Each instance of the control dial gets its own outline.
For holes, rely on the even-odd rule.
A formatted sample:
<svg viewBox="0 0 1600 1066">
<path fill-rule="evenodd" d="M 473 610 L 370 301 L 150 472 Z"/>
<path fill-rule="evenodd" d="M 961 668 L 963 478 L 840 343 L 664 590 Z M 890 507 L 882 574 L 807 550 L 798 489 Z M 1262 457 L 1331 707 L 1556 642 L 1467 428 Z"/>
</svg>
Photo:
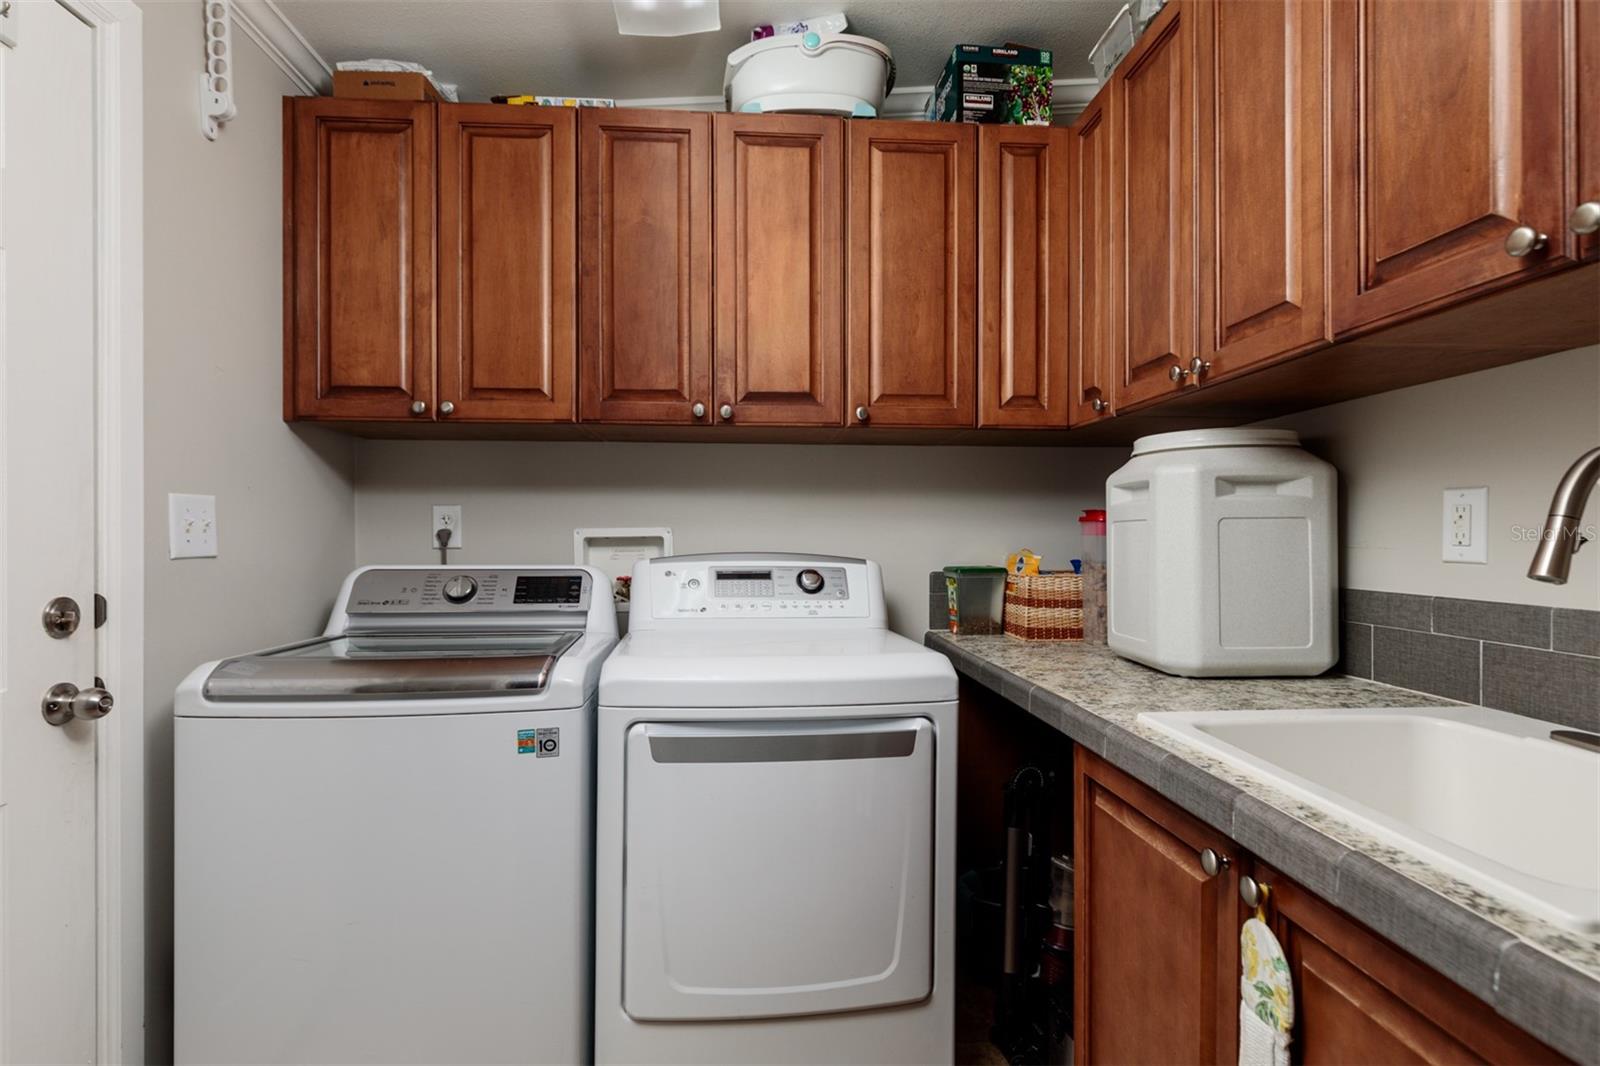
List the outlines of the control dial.
<svg viewBox="0 0 1600 1066">
<path fill-rule="evenodd" d="M 478 583 L 473 577 L 466 575 L 457 575 L 448 579 L 443 586 L 442 593 L 446 601 L 453 604 L 462 604 L 472 600 L 478 590 Z"/>
<path fill-rule="evenodd" d="M 796 583 L 803 592 L 813 595 L 821 591 L 825 584 L 823 576 L 818 570 L 809 568 L 801 570 L 796 576 Z"/>
</svg>

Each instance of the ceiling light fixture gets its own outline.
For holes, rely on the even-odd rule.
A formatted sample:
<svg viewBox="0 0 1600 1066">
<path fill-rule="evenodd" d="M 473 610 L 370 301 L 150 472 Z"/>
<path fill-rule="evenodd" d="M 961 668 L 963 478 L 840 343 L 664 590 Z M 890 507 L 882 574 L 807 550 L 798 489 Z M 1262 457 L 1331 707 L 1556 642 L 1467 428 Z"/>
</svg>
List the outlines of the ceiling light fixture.
<svg viewBox="0 0 1600 1066">
<path fill-rule="evenodd" d="M 720 29 L 719 0 L 612 0 L 619 30 L 622 35 L 669 37 L 715 31 Z"/>
</svg>

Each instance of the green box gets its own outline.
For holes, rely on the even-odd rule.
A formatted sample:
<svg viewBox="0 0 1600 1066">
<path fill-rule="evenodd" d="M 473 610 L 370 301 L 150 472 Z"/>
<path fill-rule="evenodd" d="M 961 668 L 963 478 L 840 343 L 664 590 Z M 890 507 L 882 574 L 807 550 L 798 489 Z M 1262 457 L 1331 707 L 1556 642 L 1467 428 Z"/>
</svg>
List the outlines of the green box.
<svg viewBox="0 0 1600 1066">
<path fill-rule="evenodd" d="M 954 48 L 928 104 L 927 119 L 934 121 L 1050 125 L 1052 117 L 1053 60 L 1051 51 L 1023 47 L 962 44 Z"/>
</svg>

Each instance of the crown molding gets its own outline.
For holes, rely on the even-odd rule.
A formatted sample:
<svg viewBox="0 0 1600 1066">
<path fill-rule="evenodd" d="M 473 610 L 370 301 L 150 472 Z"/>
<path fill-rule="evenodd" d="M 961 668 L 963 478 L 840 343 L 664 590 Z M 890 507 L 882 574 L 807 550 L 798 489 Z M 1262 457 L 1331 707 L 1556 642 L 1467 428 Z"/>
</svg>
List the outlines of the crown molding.
<svg viewBox="0 0 1600 1066">
<path fill-rule="evenodd" d="M 232 7 L 235 21 L 279 69 L 291 79 L 300 95 L 313 96 L 331 92 L 331 67 L 271 0 L 234 0 Z"/>
</svg>

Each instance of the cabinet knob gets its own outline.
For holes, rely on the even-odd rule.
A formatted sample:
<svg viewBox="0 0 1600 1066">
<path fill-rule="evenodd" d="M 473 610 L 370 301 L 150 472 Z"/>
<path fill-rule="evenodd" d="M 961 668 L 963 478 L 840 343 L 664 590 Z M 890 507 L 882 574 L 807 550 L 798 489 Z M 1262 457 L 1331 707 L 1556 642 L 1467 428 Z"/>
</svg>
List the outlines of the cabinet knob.
<svg viewBox="0 0 1600 1066">
<path fill-rule="evenodd" d="M 1578 205 L 1571 214 L 1568 221 L 1569 228 L 1574 234 L 1585 235 L 1592 234 L 1600 230 L 1600 201 L 1587 201 Z"/>
<path fill-rule="evenodd" d="M 424 401 L 418 400 L 411 403 L 410 410 L 413 415 L 421 415 L 426 413 L 429 407 Z"/>
<path fill-rule="evenodd" d="M 732 419 L 734 412 L 733 407 L 727 403 L 720 406 L 718 413 L 720 419 L 727 421 Z"/>
<path fill-rule="evenodd" d="M 858 405 L 855 410 L 855 416 L 858 422 L 865 423 L 869 420 L 869 415 L 868 408 L 864 405 Z"/>
<path fill-rule="evenodd" d="M 1198 356 L 1193 356 L 1190 362 L 1189 371 L 1191 376 L 1198 382 L 1211 368 L 1211 363 Z"/>
<path fill-rule="evenodd" d="M 1213 877 L 1229 867 L 1231 861 L 1228 857 L 1210 848 L 1206 848 L 1199 853 L 1199 859 L 1203 870 L 1208 877 Z"/>
<path fill-rule="evenodd" d="M 1169 369 L 1169 379 L 1174 383 L 1180 383 L 1189 375 L 1189 371 L 1180 365 L 1174 364 Z"/>
<path fill-rule="evenodd" d="M 1097 397 L 1090 402 L 1091 409 L 1097 414 L 1104 413 L 1108 406 L 1106 402 L 1103 398 Z"/>
<path fill-rule="evenodd" d="M 1548 242 L 1548 237 L 1531 226 L 1523 225 L 1515 228 L 1508 234 L 1505 243 L 1505 250 L 1508 255 L 1515 258 L 1522 258 L 1545 248 Z"/>
<path fill-rule="evenodd" d="M 444 416 L 449 416 L 455 410 L 453 402 L 447 400 L 442 402 L 439 406 L 439 413 Z"/>
<path fill-rule="evenodd" d="M 1259 882 L 1251 876 L 1245 875 L 1240 878 L 1239 885 L 1240 897 L 1247 907 L 1258 908 L 1265 901 L 1268 889 L 1267 885 Z"/>
<path fill-rule="evenodd" d="M 692 404 L 691 413 L 695 419 L 703 419 L 706 413 L 706 404 L 699 402 Z"/>
</svg>

